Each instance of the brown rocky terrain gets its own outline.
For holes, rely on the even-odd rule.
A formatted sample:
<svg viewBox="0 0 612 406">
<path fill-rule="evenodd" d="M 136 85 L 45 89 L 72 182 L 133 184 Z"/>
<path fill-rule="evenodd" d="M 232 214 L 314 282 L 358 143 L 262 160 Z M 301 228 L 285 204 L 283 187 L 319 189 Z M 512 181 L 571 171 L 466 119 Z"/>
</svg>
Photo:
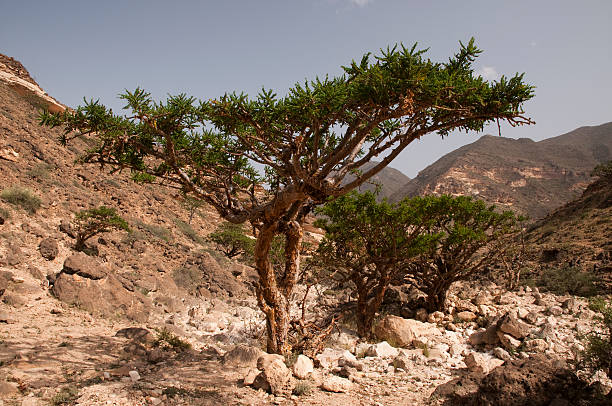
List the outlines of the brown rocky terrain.
<svg viewBox="0 0 612 406">
<path fill-rule="evenodd" d="M 580 197 L 557 209 L 530 227 L 525 236 L 525 244 L 531 264 L 531 275 L 541 273 L 541 269 L 571 267 L 577 271 L 588 272 L 598 279 L 603 289 L 609 291 L 612 287 L 612 178 L 602 176 L 587 187 Z"/>
<path fill-rule="evenodd" d="M 415 308 L 418 320 L 380 313 L 374 342 L 360 342 L 347 320 L 326 340 L 324 350 L 313 358 L 291 356 L 285 359 L 262 352 L 264 321 L 252 293 L 254 277 L 252 268 L 224 258 L 210 247 L 204 237 L 221 221 L 214 211 L 203 205 L 191 219 L 178 191 L 131 182 L 128 173 L 109 174 L 92 166 L 81 166 L 73 163 L 89 146 L 81 140 L 62 148 L 57 141 L 61 133 L 37 126 L 37 111 L 45 92 L 25 95 L 10 84 L 16 77 L 38 87 L 18 61 L 11 60 L 0 69 L 7 74 L 0 78 L 0 193 L 11 188 L 26 188 L 41 199 L 40 208 L 31 211 L 0 197 L 0 404 L 13 406 L 52 405 L 356 405 L 459 404 L 456 399 L 488 400 L 508 382 L 524 392 L 504 404 L 579 404 L 597 399 L 596 386 L 578 380 L 566 364 L 582 346 L 578 336 L 595 328 L 595 314 L 584 299 L 542 292 L 525 286 L 511 293 L 494 283 L 486 285 L 457 284 L 449 295 L 448 312 L 427 313 Z M 102 205 L 115 208 L 129 222 L 132 232 L 112 231 L 91 240 L 86 254 L 75 252 L 70 221 L 76 211 Z M 316 285 L 305 303 L 309 313 L 319 318 L 324 307 L 347 299 L 346 295 Z M 412 294 L 397 286 L 393 300 L 404 304 Z M 600 374 L 591 379 L 609 392 L 612 382 Z M 302 298 L 306 289 L 302 286 L 295 295 Z"/>
<path fill-rule="evenodd" d="M 612 123 L 591 127 L 582 127 L 563 135 L 536 142 L 529 139 L 511 139 L 488 135 L 481 137 L 478 141 L 460 148 L 444 156 L 421 172 L 391 197 L 391 201 L 397 201 L 406 196 L 431 194 L 472 195 L 505 209 L 511 209 L 536 220 L 543 217 L 561 205 L 579 196 L 591 181 L 590 172 L 598 164 L 612 159 Z"/>
</svg>

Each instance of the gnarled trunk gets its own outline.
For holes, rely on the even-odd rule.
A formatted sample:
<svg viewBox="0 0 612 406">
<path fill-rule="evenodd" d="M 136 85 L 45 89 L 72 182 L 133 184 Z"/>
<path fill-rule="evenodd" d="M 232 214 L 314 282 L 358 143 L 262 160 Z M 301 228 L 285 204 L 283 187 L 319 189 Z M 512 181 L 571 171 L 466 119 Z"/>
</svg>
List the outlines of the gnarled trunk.
<svg viewBox="0 0 612 406">
<path fill-rule="evenodd" d="M 360 338 L 371 338 L 373 322 L 376 314 L 380 309 L 386 291 L 390 281 L 389 273 L 385 270 L 384 272 L 380 272 L 373 287 L 367 280 L 363 282 L 358 282 L 357 315 L 357 331 Z"/>
<path fill-rule="evenodd" d="M 267 336 L 267 352 L 271 353 L 286 354 L 291 351 L 288 340 L 288 334 L 290 322 L 290 297 L 296 282 L 296 278 L 299 265 L 299 253 L 302 236 L 302 226 L 296 221 L 285 223 L 280 228 L 278 223 L 265 224 L 259 231 L 255 248 L 255 264 L 259 277 L 259 283 L 257 289 L 258 304 L 266 316 Z M 285 256 L 285 265 L 283 270 L 278 276 L 269 258 L 269 253 L 272 241 L 275 235 L 280 233 L 286 235 Z"/>
</svg>

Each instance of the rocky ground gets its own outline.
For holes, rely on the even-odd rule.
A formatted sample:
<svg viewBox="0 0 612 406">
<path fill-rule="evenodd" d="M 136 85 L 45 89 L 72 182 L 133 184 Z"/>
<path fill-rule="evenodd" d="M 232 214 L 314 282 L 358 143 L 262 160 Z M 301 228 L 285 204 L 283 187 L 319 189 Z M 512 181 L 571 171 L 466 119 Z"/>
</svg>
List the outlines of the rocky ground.
<svg viewBox="0 0 612 406">
<path fill-rule="evenodd" d="M 554 368 L 563 368 L 581 346 L 576 336 L 592 330 L 594 314 L 582 299 L 552 295 L 525 288 L 509 293 L 494 285 L 473 288 L 466 284 L 456 288 L 451 296 L 450 314 L 416 312 L 421 321 L 390 315 L 382 316 L 376 327 L 377 342 L 361 343 L 347 327 L 334 332 L 323 352 L 312 360 L 305 358 L 280 360 L 261 352 L 263 320 L 252 299 L 198 297 L 189 295 L 170 307 L 155 300 L 155 292 L 131 292 L 130 300 L 117 292 L 130 284 L 105 269 L 101 260 L 74 253 L 61 242 L 53 260 L 43 258 L 38 237 L 23 230 L 23 216 L 13 218 L 3 225 L 3 231 L 19 238 L 18 255 L 14 252 L 15 240 L 7 241 L 0 252 L 1 272 L 5 288 L 0 306 L 0 394 L 5 405 L 69 404 L 86 405 L 226 404 L 395 405 L 439 403 L 458 395 L 441 384 L 470 378 L 472 393 L 479 389 L 474 377 L 484 376 L 499 366 L 517 364 L 541 355 L 558 361 L 544 369 L 553 375 Z M 88 305 L 79 292 L 75 297 L 84 302 L 59 301 L 54 293 L 59 282 L 65 279 L 67 286 L 76 289 L 83 283 L 95 296 Z M 97 314 L 96 305 L 104 309 L 110 291 L 116 291 L 108 298 L 118 314 Z M 190 344 L 192 348 L 181 350 L 174 337 Z M 162 329 L 169 333 L 159 342 L 154 342 Z M 611 385 L 603 376 L 597 376 L 606 389 Z M 523 378 L 527 383 L 541 378 L 532 376 Z M 148 306 L 146 317 L 141 313 Z"/>
</svg>

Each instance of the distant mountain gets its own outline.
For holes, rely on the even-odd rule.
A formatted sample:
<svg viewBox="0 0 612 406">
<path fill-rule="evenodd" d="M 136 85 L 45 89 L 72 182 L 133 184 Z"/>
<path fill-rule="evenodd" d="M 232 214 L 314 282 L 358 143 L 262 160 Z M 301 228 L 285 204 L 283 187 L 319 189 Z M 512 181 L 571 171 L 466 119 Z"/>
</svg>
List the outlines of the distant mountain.
<svg viewBox="0 0 612 406">
<path fill-rule="evenodd" d="M 508 208 L 527 215 L 533 219 L 541 218 L 554 209 L 579 196 L 591 180 L 590 171 L 598 164 L 612 159 L 612 122 L 597 126 L 582 127 L 563 135 L 537 142 L 530 139 L 515 139 L 486 135 L 473 143 L 462 147 L 446 155 L 419 173 L 417 177 L 409 181 L 390 197 L 392 201 L 397 201 L 406 196 L 433 194 L 472 195 L 503 208 Z"/>
<path fill-rule="evenodd" d="M 390 167 L 386 167 L 368 181 L 356 189 L 360 192 L 373 191 L 380 185 L 380 192 L 378 196 L 378 200 L 382 200 L 384 198 L 389 198 L 394 194 L 400 190 L 400 188 L 409 182 L 410 178 L 398 170 Z M 360 169 L 362 171 L 367 171 L 379 162 L 371 161 L 363 165 Z M 349 175 L 345 177 L 344 184 L 352 181 L 355 177 L 349 174 Z"/>
</svg>

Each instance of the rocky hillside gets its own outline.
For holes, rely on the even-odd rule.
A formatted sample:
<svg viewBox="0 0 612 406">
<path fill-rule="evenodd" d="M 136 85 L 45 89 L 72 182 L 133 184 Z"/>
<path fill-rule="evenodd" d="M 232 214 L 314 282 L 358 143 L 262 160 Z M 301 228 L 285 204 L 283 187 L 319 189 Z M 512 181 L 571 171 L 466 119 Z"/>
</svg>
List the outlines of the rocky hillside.
<svg viewBox="0 0 612 406">
<path fill-rule="evenodd" d="M 570 267 L 591 273 L 610 288 L 612 284 L 612 176 L 602 176 L 587 187 L 581 196 L 559 208 L 532 226 L 526 235 L 526 245 L 529 256 L 536 266 L 533 268 Z"/>
<path fill-rule="evenodd" d="M 390 167 L 386 167 L 376 175 L 357 189 L 359 192 L 372 191 L 372 192 L 379 188 L 378 200 L 382 200 L 384 198 L 389 198 L 397 192 L 406 184 L 410 181 L 410 178 L 398 170 Z M 378 163 L 372 160 L 361 167 L 361 171 L 366 171 Z M 353 175 L 348 175 L 343 182 L 347 183 L 354 179 Z"/>
<path fill-rule="evenodd" d="M 485 135 L 475 142 L 453 151 L 426 168 L 394 194 L 391 199 L 396 201 L 406 196 L 429 194 L 473 195 L 504 208 L 512 209 L 535 219 L 541 218 L 557 207 L 579 196 L 591 180 L 589 174 L 593 167 L 602 162 L 612 159 L 612 122 L 598 126 L 580 128 L 563 135 L 537 142 L 530 139 L 514 139 Z"/>
<path fill-rule="evenodd" d="M 215 211 L 207 207 L 200 207 L 190 223 L 190 213 L 178 191 L 138 184 L 130 180 L 130 173 L 110 174 L 93 165 L 79 165 L 74 162 L 89 146 L 85 141 L 76 140 L 64 148 L 57 142 L 61 132 L 38 126 L 38 113 L 40 106 L 49 106 L 51 99 L 42 91 L 19 62 L 2 56 L 0 60 L 0 171 L 0 225 L 0 264 L 7 266 L 27 265 L 36 268 L 35 261 L 25 253 L 22 244 L 32 244 L 38 247 L 43 240 L 55 247 L 57 255 L 49 261 L 43 260 L 45 267 L 54 272 L 61 271 L 62 261 L 70 254 L 74 239 L 67 227 L 76 212 L 102 205 L 115 208 L 129 223 L 132 233 L 116 232 L 103 234 L 103 238 L 91 240 L 90 247 L 113 273 L 132 291 L 150 293 L 147 298 L 163 307 L 170 297 L 188 293 L 204 296 L 243 296 L 248 294 L 249 276 L 240 277 L 243 267 L 237 265 L 219 264 L 222 258 L 215 259 L 216 252 L 209 249 L 204 238 L 221 221 Z M 40 200 L 40 209 L 29 212 L 17 204 L 11 204 L 10 194 L 26 190 Z M 25 94 L 14 83 L 26 83 L 39 91 Z M 72 292 L 70 300 L 79 301 L 79 293 Z M 196 276 L 190 274 L 195 268 L 203 273 Z M 65 108 L 57 102 L 56 108 Z"/>
</svg>

